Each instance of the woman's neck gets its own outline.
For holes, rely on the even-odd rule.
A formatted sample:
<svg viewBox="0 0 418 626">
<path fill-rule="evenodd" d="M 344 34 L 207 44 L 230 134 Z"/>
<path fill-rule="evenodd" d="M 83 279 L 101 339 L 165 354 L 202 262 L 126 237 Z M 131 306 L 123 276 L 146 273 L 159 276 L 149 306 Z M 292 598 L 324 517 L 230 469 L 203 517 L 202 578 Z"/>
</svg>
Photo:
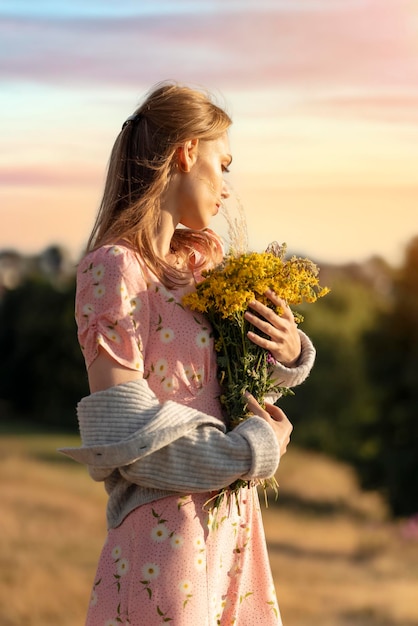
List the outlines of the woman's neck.
<svg viewBox="0 0 418 626">
<path fill-rule="evenodd" d="M 154 242 L 154 251 L 157 256 L 164 261 L 168 262 L 168 258 L 172 256 L 173 252 L 171 242 L 176 226 L 172 215 L 168 212 L 161 210 L 159 222 L 155 233 Z"/>
</svg>

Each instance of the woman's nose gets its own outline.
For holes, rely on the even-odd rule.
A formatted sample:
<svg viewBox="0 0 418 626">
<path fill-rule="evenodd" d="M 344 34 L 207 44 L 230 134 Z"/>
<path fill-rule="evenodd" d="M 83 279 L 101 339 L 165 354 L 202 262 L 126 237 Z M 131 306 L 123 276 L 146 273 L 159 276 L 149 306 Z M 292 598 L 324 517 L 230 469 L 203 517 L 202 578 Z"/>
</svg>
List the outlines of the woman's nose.
<svg viewBox="0 0 418 626">
<path fill-rule="evenodd" d="M 222 190 L 221 195 L 222 199 L 227 199 L 230 195 L 229 187 L 225 181 L 223 181 Z"/>
</svg>

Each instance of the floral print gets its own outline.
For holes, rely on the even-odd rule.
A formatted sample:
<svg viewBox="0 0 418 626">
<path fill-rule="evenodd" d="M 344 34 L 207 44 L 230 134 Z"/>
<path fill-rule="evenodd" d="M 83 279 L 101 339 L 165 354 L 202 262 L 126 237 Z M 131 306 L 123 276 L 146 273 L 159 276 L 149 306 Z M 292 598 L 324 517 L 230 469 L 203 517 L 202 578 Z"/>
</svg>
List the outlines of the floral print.
<svg viewBox="0 0 418 626">
<path fill-rule="evenodd" d="M 160 332 L 160 339 L 162 343 L 169 343 L 174 340 L 175 335 L 173 330 L 169 328 L 162 328 Z"/>
<path fill-rule="evenodd" d="M 112 621 L 133 626 L 155 626 L 166 623 L 181 626 L 196 624 L 200 626 L 226 626 L 232 624 L 263 626 L 280 626 L 281 620 L 268 564 L 256 490 L 243 490 L 239 508 L 232 502 L 222 504 L 219 513 L 222 520 L 216 529 L 208 533 L 208 512 L 204 509 L 206 494 L 192 495 L 185 498 L 169 497 L 140 507 L 128 515 L 120 527 L 110 530 L 100 560 L 96 583 L 91 598 L 86 626 L 99 626 Z"/>
<path fill-rule="evenodd" d="M 154 541 L 160 542 L 164 541 L 168 538 L 169 534 L 169 533 L 167 529 L 164 525 L 164 523 L 153 528 L 151 532 L 151 536 Z"/>
<path fill-rule="evenodd" d="M 281 622 L 270 570 L 256 489 L 242 489 L 239 502 L 224 502 L 216 516 L 207 510 L 207 501 L 216 494 L 210 493 L 166 497 L 138 507 L 127 516 L 119 527 L 109 530 L 100 558 L 89 605 L 86 626 L 155 626 L 165 624 L 176 626 L 228 626 L 232 624 L 254 626 L 279 626 Z M 80 264 L 77 279 L 76 315 L 79 340 L 88 367 L 96 357 L 100 346 L 121 364 L 141 373 L 161 402 L 174 401 L 222 419 L 211 328 L 203 316 L 184 307 L 181 302 L 186 289 L 167 290 L 128 247 L 104 246 L 89 254 Z"/>
<path fill-rule="evenodd" d="M 209 333 L 207 329 L 204 329 L 197 334 L 195 340 L 198 347 L 204 348 L 208 346 L 210 341 L 210 337 Z"/>
</svg>

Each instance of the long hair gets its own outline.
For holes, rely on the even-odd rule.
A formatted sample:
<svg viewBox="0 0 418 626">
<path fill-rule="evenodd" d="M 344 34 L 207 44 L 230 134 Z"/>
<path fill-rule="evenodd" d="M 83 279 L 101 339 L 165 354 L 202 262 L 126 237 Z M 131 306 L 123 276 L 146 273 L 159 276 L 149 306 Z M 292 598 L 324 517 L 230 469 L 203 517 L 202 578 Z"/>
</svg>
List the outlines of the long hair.
<svg viewBox="0 0 418 626">
<path fill-rule="evenodd" d="M 217 139 L 228 129 L 232 122 L 226 112 L 214 103 L 206 93 L 173 83 L 162 83 L 149 93 L 145 100 L 123 126 L 116 140 L 111 153 L 103 196 L 95 223 L 87 245 L 88 250 L 123 240 L 139 253 L 147 265 L 167 287 L 172 288 L 184 282 L 184 274 L 166 263 L 156 255 L 153 245 L 153 239 L 158 227 L 160 212 L 160 200 L 177 165 L 176 150 L 190 139 L 210 140 Z M 209 233 L 179 227 L 174 233 L 171 242 L 172 249 L 183 258 L 190 256 L 195 248 L 200 250 L 208 263 L 219 259 L 219 251 Z"/>
</svg>

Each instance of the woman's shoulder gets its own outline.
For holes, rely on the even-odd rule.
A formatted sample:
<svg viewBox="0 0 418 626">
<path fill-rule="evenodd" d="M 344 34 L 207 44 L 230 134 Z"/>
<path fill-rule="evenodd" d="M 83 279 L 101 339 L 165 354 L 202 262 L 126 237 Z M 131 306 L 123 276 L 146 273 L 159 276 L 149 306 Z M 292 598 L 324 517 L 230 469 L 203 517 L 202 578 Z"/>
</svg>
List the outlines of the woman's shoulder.
<svg viewBox="0 0 418 626">
<path fill-rule="evenodd" d="M 118 243 L 113 245 L 103 245 L 87 253 L 80 262 L 77 269 L 77 291 L 88 290 L 93 286 L 102 285 L 107 289 L 124 291 L 126 289 L 137 292 L 146 290 L 150 281 L 149 273 L 144 262 L 136 251 L 128 245 Z"/>
<path fill-rule="evenodd" d="M 82 274 L 91 271 L 100 273 L 100 267 L 107 268 L 117 271 L 126 271 L 130 268 L 134 268 L 138 272 L 138 266 L 143 270 L 143 263 L 138 253 L 131 247 L 123 243 L 116 244 L 106 244 L 87 252 L 78 265 L 78 274 Z"/>
</svg>

